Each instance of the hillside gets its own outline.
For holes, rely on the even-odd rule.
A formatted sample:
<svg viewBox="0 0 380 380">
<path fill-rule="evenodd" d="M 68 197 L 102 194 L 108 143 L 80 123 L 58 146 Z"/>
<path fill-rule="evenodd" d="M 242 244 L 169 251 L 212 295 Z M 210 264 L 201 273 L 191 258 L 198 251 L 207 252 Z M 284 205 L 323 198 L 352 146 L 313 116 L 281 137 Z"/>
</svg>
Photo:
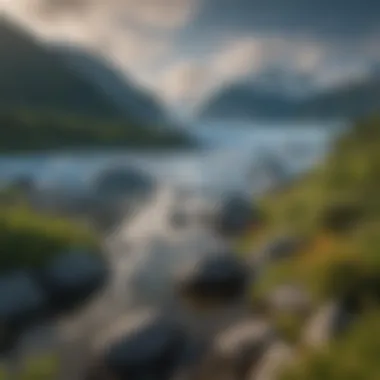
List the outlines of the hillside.
<svg viewBox="0 0 380 380">
<path fill-rule="evenodd" d="M 163 108 L 155 98 L 135 85 L 124 76 L 109 62 L 104 59 L 81 48 L 73 46 L 58 46 L 53 49 L 59 56 L 71 69 L 99 87 L 107 96 L 120 110 L 125 117 L 139 123 L 143 123 L 151 125 L 164 125 L 168 123 L 169 119 L 168 115 L 164 112 Z"/>
<path fill-rule="evenodd" d="M 40 150 L 80 149 L 87 148 L 101 149 L 106 148 L 144 148 L 157 149 L 180 148 L 192 148 L 196 146 L 196 142 L 185 133 L 174 129 L 164 129 L 138 125 L 123 121 L 115 121 L 99 120 L 99 118 L 80 115 L 38 110 L 25 108 L 26 109 L 12 109 L 0 111 L 0 152 L 4 153 L 19 152 L 28 152 Z"/>
<path fill-rule="evenodd" d="M 374 111 L 380 107 L 380 77 L 369 75 L 367 78 L 340 85 L 314 95 L 297 99 L 287 96 L 283 92 L 265 91 L 261 88 L 257 88 L 252 84 L 235 84 L 224 89 L 209 100 L 199 113 L 199 118 L 216 118 L 251 119 L 260 118 L 269 119 L 292 118 L 313 119 L 344 118 L 349 119 L 362 117 Z"/>
<path fill-rule="evenodd" d="M 119 118 L 123 115 L 118 108 L 92 83 L 84 79 L 61 63 L 60 59 L 40 44 L 31 36 L 4 18 L 0 22 L 0 108 L 30 107 L 66 111 L 73 113 L 87 114 L 107 118 Z"/>
<path fill-rule="evenodd" d="M 294 350 L 295 365 L 287 368 L 287 363 L 282 364 L 287 373 L 275 378 L 281 380 L 340 380 L 351 378 L 368 380 L 378 378 L 380 368 L 378 359 L 380 351 L 378 335 L 380 306 L 380 212 L 378 197 L 380 181 L 380 117 L 371 117 L 357 123 L 337 141 L 334 149 L 322 165 L 283 191 L 265 195 L 261 202 L 261 209 L 267 217 L 267 222 L 260 232 L 249 232 L 243 254 L 256 255 L 267 255 L 268 264 L 259 280 L 252 288 L 252 303 L 258 312 L 264 313 L 277 326 L 282 336 Z M 300 311 L 293 306 L 275 309 L 270 303 L 275 292 L 289 285 L 308 295 L 309 303 L 307 311 Z M 290 236 L 296 236 L 304 241 L 302 245 L 272 257 L 264 248 L 284 232 Z M 288 304 L 298 297 L 294 292 Z M 335 305 L 333 310 L 328 305 Z"/>
<path fill-rule="evenodd" d="M 253 85 L 249 84 L 234 84 L 220 92 L 210 99 L 203 108 L 200 113 L 200 118 L 239 118 L 244 119 L 255 118 L 278 117 L 284 117 L 291 116 L 296 105 L 293 100 L 282 95 L 274 93 L 273 91 L 266 91 L 255 89 Z"/>
<path fill-rule="evenodd" d="M 62 51 L 58 54 L 54 48 L 49 48 L 39 43 L 30 35 L 11 22 L 0 18 L 0 151 L 26 151 L 40 149 L 123 147 L 157 147 L 194 146 L 188 136 L 171 128 L 164 128 L 168 125 L 166 116 L 154 99 L 126 81 L 110 67 L 90 54 L 76 50 L 70 54 Z"/>
</svg>

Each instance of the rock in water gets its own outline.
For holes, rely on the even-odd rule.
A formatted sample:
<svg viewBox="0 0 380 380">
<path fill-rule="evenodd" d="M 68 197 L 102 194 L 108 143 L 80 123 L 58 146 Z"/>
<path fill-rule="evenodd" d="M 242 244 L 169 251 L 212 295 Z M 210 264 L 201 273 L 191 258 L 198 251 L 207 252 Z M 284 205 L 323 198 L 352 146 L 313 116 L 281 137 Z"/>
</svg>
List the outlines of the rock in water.
<svg viewBox="0 0 380 380">
<path fill-rule="evenodd" d="M 186 212 L 180 209 L 176 209 L 178 210 L 174 210 L 170 217 L 170 225 L 174 228 L 183 228 L 187 226 L 189 221 L 188 219 L 188 215 L 186 215 Z"/>
<path fill-rule="evenodd" d="M 129 316 L 113 325 L 111 329 L 103 333 L 95 342 L 92 362 L 90 367 L 88 379 L 97 380 L 122 379 L 169 379 L 183 361 L 183 355 L 187 347 L 185 334 L 176 324 L 154 313 L 148 312 L 139 312 L 132 316 Z"/>
<path fill-rule="evenodd" d="M 233 236 L 242 232 L 249 226 L 260 222 L 261 220 L 259 213 L 253 206 L 250 200 L 238 195 L 231 195 L 224 199 L 220 207 L 219 214 L 216 218 L 217 229 L 222 235 Z"/>
<path fill-rule="evenodd" d="M 179 291 L 186 297 L 196 300 L 213 302 L 214 301 L 226 301 L 238 298 L 244 294 L 249 275 L 248 268 L 231 254 L 225 254 L 206 257 L 199 261 L 188 270 L 182 274 L 179 280 Z"/>
<path fill-rule="evenodd" d="M 5 351 L 12 347 L 19 334 L 43 316 L 46 305 L 46 298 L 44 293 L 35 280 L 32 274 L 26 271 L 20 271 L 0 276 L 0 351 Z"/>
<path fill-rule="evenodd" d="M 104 170 L 93 180 L 93 190 L 91 196 L 92 211 L 91 214 L 97 226 L 106 231 L 112 229 L 119 224 L 123 218 L 133 213 L 136 206 L 150 197 L 156 189 L 156 182 L 151 176 L 144 172 L 132 167 L 118 165 Z"/>
<path fill-rule="evenodd" d="M 228 329 L 222 332 L 216 337 L 210 354 L 206 356 L 201 366 L 201 379 L 237 379 L 244 379 L 252 368 L 260 361 L 267 349 L 276 338 L 275 330 L 265 322 L 261 320 L 245 320 L 232 326 Z"/>
<path fill-rule="evenodd" d="M 115 166 L 101 172 L 99 176 L 95 179 L 94 184 L 95 189 L 94 192 L 98 197 L 110 199 L 114 198 L 134 196 L 144 196 L 150 194 L 155 189 L 156 185 L 154 179 L 144 172 L 132 167 L 122 166 Z"/>
<path fill-rule="evenodd" d="M 73 250 L 68 252 L 64 252 L 50 262 L 39 274 L 39 280 L 49 297 L 49 300 L 52 311 L 62 311 L 77 306 L 104 285 L 108 277 L 108 269 L 105 260 L 97 253 L 78 250 Z"/>
</svg>

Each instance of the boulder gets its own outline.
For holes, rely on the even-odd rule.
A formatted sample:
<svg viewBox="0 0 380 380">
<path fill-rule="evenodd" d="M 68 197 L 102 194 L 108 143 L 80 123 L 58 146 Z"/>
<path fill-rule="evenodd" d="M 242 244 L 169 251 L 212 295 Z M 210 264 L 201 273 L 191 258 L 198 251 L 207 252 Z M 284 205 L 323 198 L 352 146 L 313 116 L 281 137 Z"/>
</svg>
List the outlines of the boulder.
<svg viewBox="0 0 380 380">
<path fill-rule="evenodd" d="M 299 286 L 289 284 L 287 285 L 283 285 L 276 288 L 271 292 L 268 295 L 266 299 L 266 304 L 270 311 L 274 312 L 287 313 L 305 314 L 311 309 L 312 305 L 312 301 L 310 295 L 306 290 L 299 287 Z"/>
<path fill-rule="evenodd" d="M 23 176 L 19 176 L 15 178 L 10 182 L 8 187 L 11 189 L 21 193 L 22 194 L 27 195 L 32 194 L 36 187 L 36 185 L 35 181 L 32 176 L 25 175 Z"/>
<path fill-rule="evenodd" d="M 327 344 L 341 332 L 343 331 L 350 319 L 350 315 L 345 311 L 340 302 L 336 301 L 330 301 L 319 308 L 314 315 L 312 315 L 306 325 L 302 336 L 302 340 L 305 345 L 315 348 L 319 348 L 324 346 Z"/>
<path fill-rule="evenodd" d="M 92 376 L 87 378 L 99 380 L 118 379 L 140 379 L 144 378 L 169 379 L 183 361 L 183 355 L 186 349 L 187 337 L 178 325 L 149 310 L 130 315 L 114 324 L 96 339 L 93 346 L 93 355 L 89 370 Z"/>
<path fill-rule="evenodd" d="M 211 378 L 217 379 L 221 378 L 225 379 L 236 380 L 244 379 L 253 365 L 257 364 L 276 337 L 275 330 L 263 320 L 246 320 L 233 326 L 224 331 L 216 337 L 210 354 L 202 364 L 202 379 Z"/>
<path fill-rule="evenodd" d="M 79 305 L 95 292 L 104 286 L 108 277 L 108 268 L 104 259 L 97 253 L 84 250 L 73 250 L 67 252 L 63 252 L 52 260 L 39 272 L 38 277 L 40 283 L 48 295 L 49 299 L 49 303 L 52 311 L 63 311 Z"/>
<path fill-rule="evenodd" d="M 156 181 L 148 174 L 133 167 L 116 165 L 105 169 L 93 180 L 92 185 L 93 188 L 89 197 L 91 200 L 91 207 L 92 211 L 90 213 L 96 226 L 102 230 L 107 231 L 111 230 L 115 227 L 126 217 L 133 214 L 136 207 L 146 200 L 153 194 L 156 189 Z"/>
<path fill-rule="evenodd" d="M 156 186 L 154 179 L 144 172 L 133 167 L 116 165 L 116 166 L 111 167 L 104 170 L 96 177 L 93 183 L 94 189 L 94 194 L 100 198 L 107 199 L 123 198 L 125 197 L 136 196 L 140 197 L 148 195 L 152 193 Z"/>
<path fill-rule="evenodd" d="M 242 196 L 235 194 L 224 197 L 219 207 L 219 210 L 216 216 L 216 226 L 218 231 L 223 235 L 230 236 L 234 236 L 244 231 L 245 229 L 254 224 L 260 223 L 262 220 L 260 213 L 254 208 L 250 199 L 247 199 Z"/>
<path fill-rule="evenodd" d="M 291 364 L 295 357 L 295 352 L 288 344 L 278 341 L 272 343 L 257 365 L 253 367 L 248 376 L 246 380 L 278 380 L 281 373 L 285 368 Z"/>
<path fill-rule="evenodd" d="M 170 225 L 174 228 L 182 228 L 186 227 L 189 221 L 188 219 L 189 219 L 188 215 L 186 215 L 186 212 L 180 209 L 176 209 L 170 216 Z"/>
<path fill-rule="evenodd" d="M 249 278 L 249 273 L 248 268 L 233 255 L 228 253 L 207 256 L 203 258 L 182 273 L 179 278 L 179 291 L 186 297 L 208 301 L 229 300 L 238 298 L 244 294 Z"/>
<path fill-rule="evenodd" d="M 3 275 L 0 279 L 0 351 L 5 351 L 11 348 L 20 333 L 31 326 L 38 321 L 44 314 L 46 306 L 46 297 L 44 292 L 35 280 L 33 274 L 27 271 L 19 271 Z"/>
</svg>

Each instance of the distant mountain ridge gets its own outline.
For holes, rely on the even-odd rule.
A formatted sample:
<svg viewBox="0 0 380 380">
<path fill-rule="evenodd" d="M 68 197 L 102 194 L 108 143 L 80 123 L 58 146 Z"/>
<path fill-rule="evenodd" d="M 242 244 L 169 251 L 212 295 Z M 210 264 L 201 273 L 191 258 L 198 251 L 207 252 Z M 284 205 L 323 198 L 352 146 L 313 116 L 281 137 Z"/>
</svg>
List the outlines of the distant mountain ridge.
<svg viewBox="0 0 380 380">
<path fill-rule="evenodd" d="M 268 119 L 291 118 L 317 119 L 334 118 L 354 118 L 361 117 L 376 111 L 380 110 L 380 75 L 368 75 L 366 78 L 349 82 L 312 95 L 300 98 L 296 98 L 272 91 L 265 91 L 251 83 L 237 83 L 225 88 L 207 101 L 199 113 L 199 118 L 213 118 L 250 119 L 259 118 Z"/>
<path fill-rule="evenodd" d="M 25 107 L 54 110 L 76 114 L 100 117 L 108 120 L 113 119 L 127 120 L 134 123 L 162 124 L 167 121 L 167 116 L 154 99 L 124 78 L 113 68 L 96 56 L 79 49 L 66 49 L 46 46 L 20 27 L 4 17 L 0 19 L 0 108 L 21 108 Z"/>
</svg>

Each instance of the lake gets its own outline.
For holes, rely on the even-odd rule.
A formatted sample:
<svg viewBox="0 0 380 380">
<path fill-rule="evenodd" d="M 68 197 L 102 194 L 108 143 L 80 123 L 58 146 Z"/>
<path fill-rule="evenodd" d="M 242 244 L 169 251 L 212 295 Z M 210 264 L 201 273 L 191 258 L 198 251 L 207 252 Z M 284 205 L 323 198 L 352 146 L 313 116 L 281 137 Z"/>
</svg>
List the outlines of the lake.
<svg viewBox="0 0 380 380">
<path fill-rule="evenodd" d="M 157 153 L 127 150 L 109 151 L 85 151 L 10 155 L 0 156 L 0 180 L 5 181 L 15 176 L 27 174 L 35 176 L 39 186 L 66 189 L 85 190 L 91 179 L 102 168 L 115 163 L 120 164 L 128 163 L 139 166 L 150 172 L 161 180 L 179 182 L 189 185 L 203 184 L 218 189 L 242 189 L 256 185 L 248 175 L 252 166 L 264 155 L 274 155 L 292 172 L 298 172 L 308 168 L 323 158 L 335 136 L 343 124 L 339 122 L 319 123 L 256 123 L 238 122 L 234 123 L 204 122 L 188 127 L 189 131 L 208 148 L 199 152 L 172 151 L 168 153 Z"/>
</svg>

